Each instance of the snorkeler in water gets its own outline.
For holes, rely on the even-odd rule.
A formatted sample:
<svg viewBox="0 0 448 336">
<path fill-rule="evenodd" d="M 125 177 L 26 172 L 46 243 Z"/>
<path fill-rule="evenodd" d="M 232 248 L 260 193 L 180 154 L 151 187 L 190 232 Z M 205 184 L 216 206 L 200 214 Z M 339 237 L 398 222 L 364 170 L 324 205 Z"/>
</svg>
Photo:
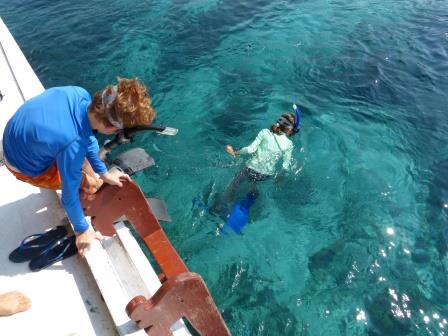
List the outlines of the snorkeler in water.
<svg viewBox="0 0 448 336">
<path fill-rule="evenodd" d="M 236 190 L 241 183 L 247 181 L 252 184 L 250 194 L 257 195 L 256 183 L 268 179 L 276 174 L 276 166 L 280 159 L 283 159 L 282 168 L 288 171 L 291 167 L 292 152 L 294 147 L 290 137 L 299 132 L 300 128 L 300 112 L 297 106 L 293 104 L 294 114 L 284 112 L 278 119 L 269 129 L 267 128 L 261 130 L 253 142 L 249 145 L 236 151 L 231 145 L 226 145 L 226 150 L 231 156 L 244 155 L 253 155 L 247 162 L 245 167 L 234 178 L 225 192 L 221 204 L 226 205 L 231 201 Z"/>
</svg>

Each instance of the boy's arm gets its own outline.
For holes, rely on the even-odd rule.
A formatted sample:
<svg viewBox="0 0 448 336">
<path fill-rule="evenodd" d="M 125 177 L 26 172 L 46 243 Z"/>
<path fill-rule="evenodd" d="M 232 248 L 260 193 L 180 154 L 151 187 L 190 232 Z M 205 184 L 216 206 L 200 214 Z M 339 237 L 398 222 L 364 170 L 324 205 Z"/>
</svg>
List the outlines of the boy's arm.
<svg viewBox="0 0 448 336">
<path fill-rule="evenodd" d="M 73 226 L 74 231 L 78 234 L 86 231 L 89 227 L 84 215 L 80 200 L 79 190 L 82 178 L 82 174 L 81 171 L 85 155 L 85 151 L 79 142 L 75 140 L 62 151 L 58 154 L 57 161 L 57 166 L 61 177 L 62 187 L 62 204 Z"/>
<path fill-rule="evenodd" d="M 100 160 L 98 156 L 99 148 L 97 140 L 94 136 L 89 136 L 89 143 L 87 151 L 86 156 L 92 166 L 93 170 L 100 175 L 100 177 L 104 182 L 121 187 L 122 185 L 121 178 L 126 180 L 131 181 L 129 175 L 117 170 L 112 172 L 108 172 L 107 168 L 104 163 L 104 162 Z"/>
<path fill-rule="evenodd" d="M 89 137 L 89 142 L 87 151 L 86 156 L 91 165 L 95 172 L 101 175 L 107 172 L 107 168 L 103 161 L 100 160 L 98 156 L 99 151 L 99 147 L 97 139 L 93 135 Z"/>
<path fill-rule="evenodd" d="M 83 257 L 94 239 L 102 240 L 101 234 L 90 229 L 81 206 L 79 190 L 82 178 L 81 170 L 86 154 L 79 142 L 74 141 L 57 156 L 57 164 L 62 183 L 62 204 L 72 225 L 76 235 L 76 245 L 78 249 L 78 253 Z"/>
</svg>

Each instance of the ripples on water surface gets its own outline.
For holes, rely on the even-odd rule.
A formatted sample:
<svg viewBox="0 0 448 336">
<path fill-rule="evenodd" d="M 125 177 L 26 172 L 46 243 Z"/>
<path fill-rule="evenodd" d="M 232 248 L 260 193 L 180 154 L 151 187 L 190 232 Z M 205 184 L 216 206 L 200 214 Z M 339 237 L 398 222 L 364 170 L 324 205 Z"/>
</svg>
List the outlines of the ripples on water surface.
<svg viewBox="0 0 448 336">
<path fill-rule="evenodd" d="M 181 129 L 176 139 L 144 135 L 137 140 L 156 158 L 158 166 L 136 176 L 145 193 L 166 199 L 174 222 L 163 227 L 191 269 L 203 275 L 233 335 L 444 335 L 448 326 L 447 261 L 448 171 L 448 97 L 448 2 L 433 0 L 278 1 L 258 0 L 151 1 L 117 0 L 105 1 L 0 0 L 1 14 L 45 86 L 79 84 L 94 92 L 117 76 L 138 76 L 150 85 L 159 121 Z M 233 161 L 222 150 L 226 142 L 242 147 L 295 101 L 303 107 L 303 128 L 295 143 L 296 174 L 285 178 L 279 188 L 266 181 L 243 235 L 217 236 L 215 220 L 191 205 L 194 198 L 209 204 L 220 195 L 230 179 L 244 164 L 240 159 Z"/>
</svg>

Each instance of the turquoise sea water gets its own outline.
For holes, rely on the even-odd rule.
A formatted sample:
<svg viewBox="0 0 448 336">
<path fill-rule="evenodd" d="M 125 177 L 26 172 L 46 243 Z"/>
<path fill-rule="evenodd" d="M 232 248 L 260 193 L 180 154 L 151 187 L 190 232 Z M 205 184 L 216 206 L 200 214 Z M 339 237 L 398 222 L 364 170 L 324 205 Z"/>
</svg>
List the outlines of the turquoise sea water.
<svg viewBox="0 0 448 336">
<path fill-rule="evenodd" d="M 269 1 L 209 0 L 99 1 L 0 0 L 0 13 L 45 87 L 75 84 L 94 92 L 117 77 L 138 77 L 149 85 L 158 116 L 157 121 L 180 129 L 176 138 L 144 134 L 132 146 L 142 146 L 156 159 L 157 166 L 135 176 L 146 194 L 166 199 L 173 221 L 163 227 L 190 269 L 203 275 L 233 335 L 444 335 L 448 327 L 447 227 L 448 209 L 448 2 L 439 0 L 359 0 Z M 260 184 L 261 195 L 251 212 L 251 221 L 241 235 L 219 235 L 216 218 L 193 206 L 194 199 L 210 205 L 220 196 L 231 179 L 244 165 L 243 158 L 231 159 L 223 150 L 228 142 L 238 148 L 249 143 L 261 128 L 270 126 L 281 112 L 289 109 L 293 101 L 302 106 L 302 131 L 295 139 L 295 170 L 277 186 L 271 180 Z"/>
</svg>

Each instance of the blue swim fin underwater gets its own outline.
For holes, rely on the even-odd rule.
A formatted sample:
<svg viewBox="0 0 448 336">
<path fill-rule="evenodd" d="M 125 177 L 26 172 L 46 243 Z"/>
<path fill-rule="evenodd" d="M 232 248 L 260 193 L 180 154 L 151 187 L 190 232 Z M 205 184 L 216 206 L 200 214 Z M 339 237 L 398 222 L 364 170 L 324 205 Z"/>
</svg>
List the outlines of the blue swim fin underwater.
<svg viewBox="0 0 448 336">
<path fill-rule="evenodd" d="M 255 192 L 250 192 L 242 199 L 234 204 L 231 211 L 226 220 L 226 223 L 223 228 L 224 232 L 228 231 L 228 227 L 237 233 L 241 233 L 241 231 L 248 222 L 249 220 L 249 212 L 250 208 L 255 202 L 257 195 Z"/>
</svg>

